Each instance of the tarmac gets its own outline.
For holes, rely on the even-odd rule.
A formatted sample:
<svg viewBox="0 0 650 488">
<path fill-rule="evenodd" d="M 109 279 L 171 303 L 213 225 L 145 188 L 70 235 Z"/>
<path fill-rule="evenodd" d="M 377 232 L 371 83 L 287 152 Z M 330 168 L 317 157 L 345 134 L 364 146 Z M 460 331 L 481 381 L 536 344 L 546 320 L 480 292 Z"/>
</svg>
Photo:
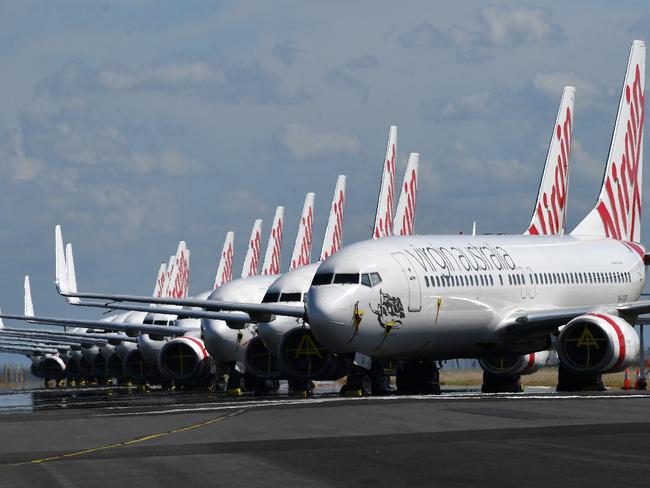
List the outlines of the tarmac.
<svg viewBox="0 0 650 488">
<path fill-rule="evenodd" d="M 142 486 L 180 487 L 199 486 L 315 486 L 500 486 L 548 486 L 552 484 L 597 487 L 650 486 L 650 393 L 614 390 L 605 393 L 559 394 L 544 388 L 532 388 L 521 394 L 481 394 L 474 390 L 445 390 L 437 396 L 341 398 L 332 389 L 309 399 L 292 399 L 282 396 L 228 398 L 220 394 L 189 392 L 159 392 L 137 393 L 121 388 L 96 388 L 69 390 L 38 390 L 0 395 L 0 487 L 47 487 Z"/>
</svg>

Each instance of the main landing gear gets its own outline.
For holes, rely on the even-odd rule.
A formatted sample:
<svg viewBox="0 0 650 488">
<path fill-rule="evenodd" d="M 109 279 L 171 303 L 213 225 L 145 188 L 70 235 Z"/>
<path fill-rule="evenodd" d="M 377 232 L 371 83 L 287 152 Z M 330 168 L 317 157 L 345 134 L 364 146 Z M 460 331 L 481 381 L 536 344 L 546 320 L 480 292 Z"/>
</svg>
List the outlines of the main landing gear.
<svg viewBox="0 0 650 488">
<path fill-rule="evenodd" d="M 435 362 L 431 360 L 411 359 L 404 359 L 399 362 L 396 372 L 396 384 L 398 393 L 407 394 L 440 394 L 439 370 Z"/>
<path fill-rule="evenodd" d="M 383 363 L 378 360 L 373 360 L 369 370 L 353 363 L 350 371 L 347 376 L 346 384 L 341 389 L 341 394 L 345 396 L 362 396 L 370 394 L 379 396 L 390 394 L 393 392 L 389 384 L 389 377 L 386 375 Z"/>
<path fill-rule="evenodd" d="M 603 383 L 601 374 L 579 374 L 560 364 L 558 370 L 558 381 L 556 391 L 606 391 L 606 388 Z"/>
<path fill-rule="evenodd" d="M 508 375 L 491 373 L 485 370 L 483 371 L 483 382 L 481 392 L 486 393 L 519 393 L 523 391 L 520 379 L 521 375 Z"/>
</svg>

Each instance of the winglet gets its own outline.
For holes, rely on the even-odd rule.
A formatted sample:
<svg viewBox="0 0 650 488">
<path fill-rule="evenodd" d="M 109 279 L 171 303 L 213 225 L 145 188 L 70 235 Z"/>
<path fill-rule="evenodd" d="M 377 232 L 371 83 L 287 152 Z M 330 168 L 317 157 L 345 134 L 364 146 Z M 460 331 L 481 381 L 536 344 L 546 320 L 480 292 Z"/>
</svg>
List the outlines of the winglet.
<svg viewBox="0 0 650 488">
<path fill-rule="evenodd" d="M 233 258 L 234 232 L 228 231 L 221 252 L 220 259 L 215 278 L 213 289 L 215 289 L 232 280 Z"/>
<path fill-rule="evenodd" d="M 414 231 L 416 207 L 417 188 L 419 164 L 419 153 L 410 153 L 407 164 L 401 191 L 396 210 L 393 229 L 393 235 L 401 235 L 399 236 L 413 235 Z"/>
<path fill-rule="evenodd" d="M 575 88 L 567 85 L 563 90 L 559 108 L 551 137 L 544 170 L 530 224 L 525 234 L 562 235 L 566 227 L 566 206 L 568 187 L 570 156 L 574 110 Z"/>
<path fill-rule="evenodd" d="M 635 40 L 632 44 L 611 143 L 601 189 L 596 205 L 570 234 L 607 237 L 640 243 L 641 229 L 643 146 L 645 67 L 646 50 L 644 41 Z"/>
<path fill-rule="evenodd" d="M 383 168 L 381 183 L 376 212 L 372 238 L 375 239 L 391 235 L 393 224 L 393 212 L 395 185 L 396 150 L 397 142 L 397 126 L 390 126 L 389 133 Z"/>
<path fill-rule="evenodd" d="M 280 257 L 283 235 L 284 211 L 284 207 L 278 206 L 276 210 L 268 241 L 266 252 L 261 274 L 264 275 L 276 275 L 280 273 Z"/>
<path fill-rule="evenodd" d="M 24 316 L 35 316 L 30 284 L 29 276 L 27 274 L 24 279 Z"/>
<path fill-rule="evenodd" d="M 62 237 L 61 229 L 61 225 L 55 225 L 55 284 L 59 293 L 64 294 L 69 292 L 67 281 L 67 273 L 65 259 L 65 254 Z"/>
<path fill-rule="evenodd" d="M 340 249 L 342 242 L 345 199 L 346 183 L 346 175 L 339 175 L 336 184 L 331 206 L 326 230 L 319 260 L 323 261 Z"/>
<path fill-rule="evenodd" d="M 262 219 L 257 219 L 254 223 L 249 240 L 249 243 L 242 270 L 241 278 L 247 278 L 258 274 L 259 264 L 259 259 L 261 247 L 261 241 Z"/>
<path fill-rule="evenodd" d="M 311 260 L 313 232 L 314 193 L 308 193 L 305 199 L 299 225 L 298 231 L 290 264 L 289 271 L 305 265 L 310 264 Z"/>
<path fill-rule="evenodd" d="M 166 280 L 166 272 L 167 266 L 164 262 L 160 265 L 156 280 L 154 290 L 152 296 L 155 297 L 161 297 L 164 291 Z"/>
</svg>

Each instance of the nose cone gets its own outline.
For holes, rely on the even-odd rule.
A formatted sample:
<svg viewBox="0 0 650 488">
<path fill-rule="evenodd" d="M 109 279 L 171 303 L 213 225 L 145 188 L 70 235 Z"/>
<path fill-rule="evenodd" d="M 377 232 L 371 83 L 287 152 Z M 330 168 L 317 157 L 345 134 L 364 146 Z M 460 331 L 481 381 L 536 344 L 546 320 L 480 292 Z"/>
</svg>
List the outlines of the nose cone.
<svg viewBox="0 0 650 488">
<path fill-rule="evenodd" d="M 354 325 L 354 316 L 355 304 L 348 288 L 334 286 L 311 287 L 307 297 L 307 315 L 311 330 L 318 341 L 328 350 L 335 353 L 346 353 L 355 351 L 352 343 L 356 333 Z"/>
</svg>

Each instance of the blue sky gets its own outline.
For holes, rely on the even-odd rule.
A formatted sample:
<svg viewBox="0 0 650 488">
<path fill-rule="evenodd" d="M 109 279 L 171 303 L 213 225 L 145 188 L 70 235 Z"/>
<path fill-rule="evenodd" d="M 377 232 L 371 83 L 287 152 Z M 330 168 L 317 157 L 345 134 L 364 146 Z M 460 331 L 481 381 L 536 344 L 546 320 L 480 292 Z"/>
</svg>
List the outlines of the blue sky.
<svg viewBox="0 0 650 488">
<path fill-rule="evenodd" d="M 211 286 L 224 233 L 235 230 L 235 270 L 241 269 L 245 242 L 254 218 L 264 218 L 266 234 L 276 205 L 286 205 L 283 267 L 287 267 L 304 193 L 316 191 L 315 248 L 319 249 L 336 174 L 349 176 L 344 241 L 350 243 L 368 237 L 389 124 L 399 125 L 398 155 L 403 168 L 409 151 L 421 153 L 421 178 L 416 226 L 418 232 L 447 233 L 470 230 L 475 219 L 481 232 L 521 233 L 528 225 L 562 85 L 577 86 L 568 221 L 571 228 L 592 207 L 601 180 L 630 43 L 650 36 L 650 11 L 645 2 L 577 1 L 562 5 L 555 2 L 354 2 L 152 2 L 21 1 L 0 3 L 0 242 L 3 276 L 0 286 L 3 310 L 22 310 L 22 276 L 29 272 L 37 311 L 54 315 L 92 316 L 93 312 L 68 309 L 53 289 L 53 228 L 58 222 L 74 245 L 80 286 L 88 290 L 151 293 L 158 264 L 174 251 L 179 238 L 186 239 L 191 250 L 191 291 L 197 293 Z M 650 229 L 644 225 L 643 241 L 647 246 Z"/>
</svg>

